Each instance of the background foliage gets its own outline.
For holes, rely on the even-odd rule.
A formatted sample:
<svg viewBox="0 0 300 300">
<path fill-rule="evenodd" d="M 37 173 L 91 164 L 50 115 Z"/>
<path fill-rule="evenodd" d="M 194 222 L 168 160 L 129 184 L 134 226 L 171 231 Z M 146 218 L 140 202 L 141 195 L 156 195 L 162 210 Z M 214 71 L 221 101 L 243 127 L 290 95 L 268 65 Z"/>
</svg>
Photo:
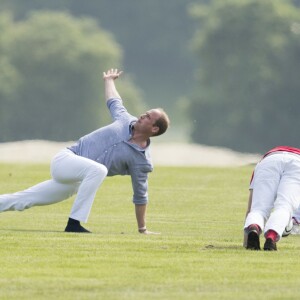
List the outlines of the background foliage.
<svg viewBox="0 0 300 300">
<path fill-rule="evenodd" d="M 201 25 L 201 30 L 194 37 L 194 48 L 201 61 L 201 66 L 198 70 L 198 92 L 195 96 L 190 107 L 190 114 L 195 121 L 195 125 L 192 134 L 195 141 L 213 145 L 220 145 L 244 151 L 262 151 L 279 144 L 299 144 L 297 131 L 300 125 L 300 121 L 298 116 L 300 88 L 298 80 L 300 63 L 300 11 L 286 2 L 278 1 L 241 1 L 215 1 L 210 7 L 194 6 L 193 14 Z"/>
<path fill-rule="evenodd" d="M 13 139 L 19 140 L 28 137 L 32 139 L 46 137 L 51 140 L 60 140 L 73 139 L 80 135 L 84 134 L 107 121 L 107 111 L 104 101 L 100 101 L 100 94 L 103 98 L 102 70 L 108 69 L 113 65 L 122 65 L 121 48 L 112 36 L 104 30 L 100 29 L 95 21 L 88 18 L 77 19 L 65 13 L 51 12 L 32 13 L 27 19 L 15 23 L 9 15 L 2 15 L 3 23 L 8 29 L 3 31 L 7 36 L 7 42 L 2 56 L 11 77 L 9 81 L 14 83 L 11 87 L 4 82 L 2 95 L 6 93 L 6 97 L 1 98 L 5 109 L 1 110 L 3 115 L 3 130 L 0 135 L 3 141 Z M 121 84 L 120 88 L 123 93 L 124 99 L 128 98 L 127 107 L 137 114 L 142 105 L 139 92 L 130 81 L 125 79 Z M 122 88 L 122 84 L 126 84 L 126 89 Z"/>
<path fill-rule="evenodd" d="M 195 0 L 151 1 L 123 0 L 105 1 L 47 0 L 34 1 L 0 0 L 1 17 L 0 22 L 0 122 L 1 128 L 0 141 L 40 138 L 55 140 L 73 139 L 107 122 L 107 113 L 102 101 L 103 94 L 101 76 L 102 70 L 113 65 L 124 69 L 126 75 L 118 83 L 130 111 L 137 115 L 146 107 L 161 106 L 167 110 L 172 119 L 171 139 L 182 139 L 210 145 L 224 146 L 238 150 L 252 152 L 264 151 L 275 145 L 284 144 L 299 146 L 297 131 L 300 122 L 296 115 L 300 107 L 298 86 L 300 21 L 299 1 L 245 0 Z"/>
</svg>

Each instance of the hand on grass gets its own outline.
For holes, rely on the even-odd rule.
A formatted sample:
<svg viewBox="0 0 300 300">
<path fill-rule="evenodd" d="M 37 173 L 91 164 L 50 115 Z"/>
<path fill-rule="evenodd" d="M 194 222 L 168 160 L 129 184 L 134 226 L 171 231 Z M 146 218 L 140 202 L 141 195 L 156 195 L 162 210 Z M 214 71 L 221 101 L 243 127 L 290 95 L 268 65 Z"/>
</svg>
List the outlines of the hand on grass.
<svg viewBox="0 0 300 300">
<path fill-rule="evenodd" d="M 146 231 L 140 232 L 141 234 L 150 235 L 158 235 L 162 234 L 158 232 L 153 232 L 148 230 L 144 230 Z"/>
</svg>

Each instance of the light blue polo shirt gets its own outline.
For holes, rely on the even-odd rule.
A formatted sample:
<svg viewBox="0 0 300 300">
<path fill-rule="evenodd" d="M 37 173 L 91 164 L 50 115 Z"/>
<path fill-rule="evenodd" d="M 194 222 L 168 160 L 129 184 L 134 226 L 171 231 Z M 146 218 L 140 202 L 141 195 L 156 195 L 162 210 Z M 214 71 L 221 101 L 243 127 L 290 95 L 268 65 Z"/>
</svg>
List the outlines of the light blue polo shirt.
<svg viewBox="0 0 300 300">
<path fill-rule="evenodd" d="M 128 113 L 121 99 L 114 98 L 108 100 L 107 104 L 113 120 L 113 123 L 98 129 L 82 137 L 72 146 L 68 148 L 77 155 L 91 159 L 106 166 L 108 170 L 108 176 L 121 175 L 130 175 L 133 189 L 133 202 L 136 204 L 146 204 L 148 201 L 148 173 L 153 170 L 153 165 L 149 154 L 150 139 L 146 148 L 142 148 L 135 144 L 130 143 L 132 131 L 131 127 L 137 120 L 137 118 Z"/>
</svg>

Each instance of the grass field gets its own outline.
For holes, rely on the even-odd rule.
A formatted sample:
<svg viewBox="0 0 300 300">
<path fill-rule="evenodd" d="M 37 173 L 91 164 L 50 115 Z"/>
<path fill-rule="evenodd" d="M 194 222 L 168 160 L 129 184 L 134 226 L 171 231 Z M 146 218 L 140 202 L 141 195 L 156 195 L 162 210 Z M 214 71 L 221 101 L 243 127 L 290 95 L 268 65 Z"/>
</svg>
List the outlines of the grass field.
<svg viewBox="0 0 300 300">
<path fill-rule="evenodd" d="M 72 234 L 63 232 L 72 203 L 72 199 L 50 206 L 32 208 L 23 212 L 8 212 L 0 214 L 0 299 L 174 299 L 298 299 L 300 295 L 300 236 L 290 236 L 279 243 L 277 252 L 247 251 L 242 247 L 242 230 L 248 195 L 247 187 L 253 167 L 229 168 L 191 168 L 157 167 L 150 177 L 150 201 L 148 211 L 148 229 L 162 232 L 157 236 L 145 236 L 137 233 L 133 205 L 131 201 L 131 185 L 129 177 L 107 178 L 97 194 L 87 227 L 93 234 Z M 0 169 L 0 194 L 17 191 L 49 178 L 49 165 L 13 165 L 1 164 Z"/>
</svg>

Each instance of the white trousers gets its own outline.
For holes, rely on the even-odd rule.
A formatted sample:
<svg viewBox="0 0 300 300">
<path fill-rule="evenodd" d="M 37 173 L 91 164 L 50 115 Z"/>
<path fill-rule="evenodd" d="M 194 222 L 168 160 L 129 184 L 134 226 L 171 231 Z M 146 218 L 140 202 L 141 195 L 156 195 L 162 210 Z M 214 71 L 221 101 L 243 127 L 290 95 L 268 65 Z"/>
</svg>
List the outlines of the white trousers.
<svg viewBox="0 0 300 300">
<path fill-rule="evenodd" d="M 47 205 L 59 202 L 68 198 L 77 193 L 74 203 L 72 207 L 70 217 L 83 222 L 87 222 L 94 199 L 97 190 L 103 181 L 107 174 L 107 167 L 89 159 L 75 155 L 72 151 L 65 149 L 56 154 L 51 162 L 51 173 L 52 179 L 38 184 L 25 190 L 11 194 L 0 195 L 0 211 L 16 210 L 20 211 L 35 206 Z"/>
<path fill-rule="evenodd" d="M 286 152 L 279 153 L 268 156 L 259 163 L 257 165 L 254 172 L 254 177 L 250 187 L 253 191 L 251 209 L 246 219 L 244 228 L 246 228 L 252 224 L 258 224 L 265 234 L 271 229 L 277 232 L 280 238 L 293 213 L 299 207 L 300 201 L 300 156 Z"/>
<path fill-rule="evenodd" d="M 297 210 L 293 213 L 293 217 L 295 218 L 297 222 L 300 222 L 300 208 L 297 209 L 299 210 Z"/>
</svg>

